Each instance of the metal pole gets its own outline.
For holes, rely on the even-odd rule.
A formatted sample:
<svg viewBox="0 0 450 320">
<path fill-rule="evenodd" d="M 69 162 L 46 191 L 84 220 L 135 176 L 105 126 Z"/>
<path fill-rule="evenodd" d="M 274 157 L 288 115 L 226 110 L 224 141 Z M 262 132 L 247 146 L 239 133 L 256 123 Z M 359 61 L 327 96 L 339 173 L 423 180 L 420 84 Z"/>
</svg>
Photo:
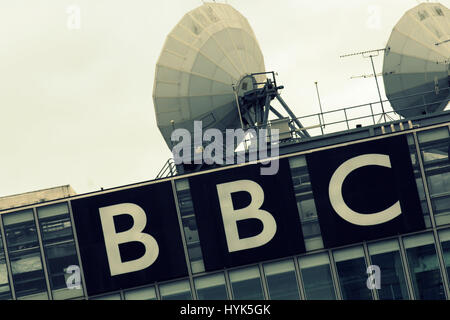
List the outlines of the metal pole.
<svg viewBox="0 0 450 320">
<path fill-rule="evenodd" d="M 304 128 L 302 124 L 300 122 L 295 116 L 291 110 L 278 93 L 276 96 L 276 97 L 285 110 L 294 122 L 295 122 L 299 129 Z M 300 133 L 302 137 L 310 137 L 309 133 L 305 130 L 302 131 L 304 132 L 298 132 Z"/>
<path fill-rule="evenodd" d="M 318 88 L 318 83 L 316 80 L 315 84 L 318 98 L 320 110 L 320 114 L 322 117 L 322 122 L 324 127 L 325 127 L 325 123 L 323 115 L 322 107 Z"/>
<path fill-rule="evenodd" d="M 236 89 L 237 88 L 233 87 L 233 92 L 234 90 L 236 104 L 238 111 L 238 113 L 241 125 L 241 128 L 244 129 L 244 125 L 243 123 L 242 116 L 240 108 L 239 99 L 237 94 Z"/>
<path fill-rule="evenodd" d="M 386 117 L 383 104 L 381 95 L 380 90 L 376 73 L 373 61 L 373 57 L 372 55 L 368 56 L 370 57 L 373 70 L 378 92 L 380 100 L 380 102 L 382 109 L 383 116 L 385 123 L 386 121 Z"/>
</svg>

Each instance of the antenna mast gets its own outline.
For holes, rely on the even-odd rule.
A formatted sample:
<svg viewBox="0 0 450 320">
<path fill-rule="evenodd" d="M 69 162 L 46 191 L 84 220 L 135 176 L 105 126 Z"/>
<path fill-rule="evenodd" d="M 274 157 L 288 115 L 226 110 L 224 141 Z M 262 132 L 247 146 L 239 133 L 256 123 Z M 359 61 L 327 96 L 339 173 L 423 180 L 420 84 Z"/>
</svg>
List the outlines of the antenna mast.
<svg viewBox="0 0 450 320">
<path fill-rule="evenodd" d="M 352 56 L 361 55 L 365 58 L 370 58 L 373 71 L 373 75 L 375 79 L 378 92 L 381 106 L 382 110 L 382 118 L 383 116 L 385 123 L 386 121 L 386 116 L 380 90 L 376 71 L 374 66 L 373 57 L 374 57 L 378 56 L 380 51 L 384 51 L 386 50 L 384 47 L 383 49 L 379 49 L 360 52 L 343 55 L 340 56 L 340 58 L 348 57 Z M 368 76 L 364 76 L 365 79 Z M 390 117 L 389 118 L 392 120 Z"/>
<path fill-rule="evenodd" d="M 322 117 L 323 128 L 325 128 L 325 124 L 322 108 L 319 92 L 318 87 L 318 82 L 316 82 L 318 81 L 314 82 L 316 87 L 317 94 L 319 103 L 320 113 Z"/>
</svg>

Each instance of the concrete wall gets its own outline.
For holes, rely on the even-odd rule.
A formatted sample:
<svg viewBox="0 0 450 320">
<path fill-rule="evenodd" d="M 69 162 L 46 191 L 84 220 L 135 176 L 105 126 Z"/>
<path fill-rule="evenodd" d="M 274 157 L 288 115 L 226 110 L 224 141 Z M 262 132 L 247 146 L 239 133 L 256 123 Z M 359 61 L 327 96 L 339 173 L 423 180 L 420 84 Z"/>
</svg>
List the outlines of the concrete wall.
<svg viewBox="0 0 450 320">
<path fill-rule="evenodd" d="M 46 201 L 49 201 L 76 195 L 76 193 L 73 188 L 69 185 L 62 186 L 46 189 L 30 192 L 15 195 L 0 197 L 0 210 L 9 209 L 26 205 L 34 204 Z"/>
</svg>

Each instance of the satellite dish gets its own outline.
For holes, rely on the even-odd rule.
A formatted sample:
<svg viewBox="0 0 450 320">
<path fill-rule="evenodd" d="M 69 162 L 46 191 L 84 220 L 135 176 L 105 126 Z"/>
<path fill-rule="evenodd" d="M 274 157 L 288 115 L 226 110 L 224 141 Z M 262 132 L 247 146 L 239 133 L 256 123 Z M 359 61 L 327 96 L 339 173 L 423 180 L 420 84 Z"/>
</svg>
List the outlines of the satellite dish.
<svg viewBox="0 0 450 320">
<path fill-rule="evenodd" d="M 423 3 L 406 12 L 394 28 L 386 47 L 383 66 L 383 76 L 386 95 L 390 101 L 391 105 L 396 112 L 404 117 L 412 117 L 428 113 L 442 111 L 446 107 L 449 96 L 449 70 L 450 48 L 450 11 L 440 3 Z M 419 94 L 431 91 L 431 93 Z"/>
<path fill-rule="evenodd" d="M 255 35 L 246 18 L 228 4 L 216 3 L 206 3 L 201 6 L 187 13 L 168 35 L 156 66 L 153 96 L 157 125 L 170 149 L 172 149 L 171 134 L 174 129 L 183 128 L 193 132 L 195 120 L 202 121 L 203 130 L 213 127 L 220 130 L 241 127 L 241 122 L 236 101 L 236 95 L 240 96 L 256 87 L 258 82 L 264 82 L 266 78 L 264 74 L 252 76 L 253 73 L 265 72 L 264 58 Z M 237 88 L 235 92 L 233 85 Z"/>
</svg>

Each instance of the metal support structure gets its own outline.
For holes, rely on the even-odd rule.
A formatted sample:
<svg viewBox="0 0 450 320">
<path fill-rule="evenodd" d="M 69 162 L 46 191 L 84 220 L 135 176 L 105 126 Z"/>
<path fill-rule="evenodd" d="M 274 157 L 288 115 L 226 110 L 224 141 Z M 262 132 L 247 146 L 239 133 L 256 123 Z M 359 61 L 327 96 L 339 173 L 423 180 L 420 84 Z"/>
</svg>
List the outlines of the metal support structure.
<svg viewBox="0 0 450 320">
<path fill-rule="evenodd" d="M 266 129 L 270 132 L 269 112 L 271 112 L 280 119 L 286 118 L 271 105 L 271 101 L 276 98 L 288 114 L 291 119 L 290 127 L 291 133 L 295 133 L 297 137 L 304 138 L 310 137 L 307 128 L 303 127 L 301 123 L 286 103 L 281 97 L 278 91 L 284 88 L 283 86 L 277 86 L 276 80 L 274 72 L 266 72 L 262 73 L 255 73 L 244 77 L 246 78 L 251 77 L 253 80 L 253 86 L 249 90 L 245 89 L 245 91 L 239 92 L 241 85 L 233 86 L 236 105 L 238 109 L 238 114 L 242 130 L 253 129 L 257 132 L 256 144 L 260 145 L 258 133 L 260 129 Z M 177 165 L 176 169 L 170 158 L 164 165 L 158 174 L 156 178 L 162 178 L 174 175 L 178 173 L 195 172 L 200 170 L 207 165 L 202 160 L 202 163 L 196 163 L 194 160 L 194 165 Z M 266 75 L 266 80 L 265 82 L 257 83 L 254 77 L 258 75 Z M 271 74 L 271 78 L 267 76 Z"/>
<path fill-rule="evenodd" d="M 270 107 L 270 111 L 276 115 L 279 119 L 282 119 L 283 117 L 283 115 L 276 110 L 276 109 L 271 106 Z"/>
<path fill-rule="evenodd" d="M 51 286 L 49 278 L 50 274 L 48 269 L 46 256 L 42 237 L 41 230 L 38 219 L 37 210 L 35 206 L 33 209 L 33 217 L 36 229 L 36 232 L 38 240 L 40 255 L 43 273 L 44 273 L 44 278 L 46 283 L 48 299 L 53 301 L 53 295 Z"/>
<path fill-rule="evenodd" d="M 72 206 L 71 201 L 70 199 L 67 203 L 70 220 L 72 234 L 74 238 L 74 244 L 77 256 L 78 264 L 80 271 L 82 290 L 86 299 L 88 299 L 87 285 L 86 284 L 84 271 L 83 266 L 81 259 L 81 250 L 80 250 L 78 237 L 74 220 Z"/>
<path fill-rule="evenodd" d="M 373 72 L 377 88 L 379 96 L 381 106 L 382 110 L 382 114 L 385 122 L 386 122 L 386 114 L 384 108 L 383 102 L 382 99 L 378 82 L 378 80 L 374 65 L 373 59 L 373 55 L 369 55 L 371 62 L 373 70 Z"/>
<path fill-rule="evenodd" d="M 343 300 L 343 296 L 341 292 L 339 277 L 335 260 L 331 249 L 328 249 L 327 252 L 329 260 L 329 265 L 333 283 L 337 300 Z"/>
<path fill-rule="evenodd" d="M 270 97 L 268 96 L 267 95 L 265 104 L 264 108 L 263 123 L 263 124 L 267 124 L 269 119 L 268 119 L 270 108 L 271 110 L 270 101 Z"/>
<path fill-rule="evenodd" d="M 372 263 L 368 247 L 367 242 L 363 242 L 363 249 L 365 257 L 366 265 L 366 270 L 368 270 L 368 266 L 371 266 L 372 264 Z M 379 300 L 379 297 L 378 292 L 376 288 L 372 288 L 374 289 L 370 289 L 372 296 L 373 300 Z M 368 275 L 369 277 L 369 274 Z"/>
<path fill-rule="evenodd" d="M 318 86 L 318 82 L 316 82 L 318 81 L 314 82 L 316 87 L 316 89 L 319 105 L 320 110 L 320 114 L 322 118 L 322 121 L 320 122 L 320 116 L 319 118 L 319 122 L 322 124 L 323 124 L 323 127 L 325 127 L 325 121 L 324 119 L 322 107 L 320 98 Z"/>
<path fill-rule="evenodd" d="M 264 298 L 264 300 L 270 300 L 270 295 L 267 281 L 265 273 L 262 262 L 258 263 L 258 268 L 260 276 L 262 289 Z"/>
<path fill-rule="evenodd" d="M 413 282 L 411 273 L 409 268 L 407 256 L 405 246 L 404 248 L 403 239 L 401 235 L 397 237 L 397 239 L 399 246 L 399 250 L 404 271 L 405 279 L 408 292 L 410 301 L 411 300 L 415 300 L 415 295 Z"/>
<path fill-rule="evenodd" d="M 298 127 L 298 129 L 302 129 L 303 127 L 303 126 L 298 119 L 299 118 L 296 118 L 294 114 L 278 93 L 276 96 L 277 99 L 286 111 L 291 118 L 296 124 Z M 307 137 L 309 138 L 310 136 L 308 132 L 306 131 L 299 131 L 299 133 L 303 138 Z"/>
<path fill-rule="evenodd" d="M 189 282 L 191 291 L 192 298 L 197 301 L 197 296 L 194 283 L 192 269 L 191 264 L 186 238 L 184 231 L 183 223 L 181 215 L 181 211 L 179 207 L 179 202 L 175 180 L 171 179 L 171 185 L 173 193 L 172 195 L 174 200 L 177 213 L 177 216 L 179 225 L 184 252 L 187 269 L 189 278 Z"/>
</svg>

